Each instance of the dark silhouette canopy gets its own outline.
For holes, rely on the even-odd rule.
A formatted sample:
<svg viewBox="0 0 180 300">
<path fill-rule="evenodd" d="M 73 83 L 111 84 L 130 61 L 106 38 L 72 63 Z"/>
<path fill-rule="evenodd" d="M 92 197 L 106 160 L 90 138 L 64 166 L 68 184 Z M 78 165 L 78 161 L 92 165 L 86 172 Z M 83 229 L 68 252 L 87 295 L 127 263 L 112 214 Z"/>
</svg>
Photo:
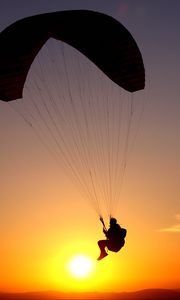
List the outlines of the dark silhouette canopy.
<svg viewBox="0 0 180 300">
<path fill-rule="evenodd" d="M 129 92 L 137 91 L 143 89 L 145 84 L 145 75 L 143 62 L 141 54 L 135 41 L 132 36 L 125 27 L 112 17 L 98 12 L 83 10 L 74 10 L 70 11 L 63 11 L 48 13 L 37 15 L 20 20 L 12 24 L 0 33 L 0 99 L 4 101 L 10 101 L 15 99 L 22 98 L 24 85 L 29 70 L 33 61 L 40 50 L 49 38 L 60 40 L 72 46 L 77 49 L 87 57 L 94 63 L 114 82 Z"/>
<path fill-rule="evenodd" d="M 114 214 L 120 202 L 122 185 L 128 160 L 138 129 L 144 106 L 144 97 L 139 97 L 139 93 L 130 94 L 145 88 L 145 71 L 141 53 L 133 37 L 125 27 L 112 17 L 98 12 L 83 10 L 70 10 L 42 14 L 28 17 L 18 21 L 12 24 L 0 33 L 0 99 L 7 102 L 13 100 L 9 104 L 31 128 L 39 140 L 53 158 L 57 164 L 72 180 L 79 188 L 84 198 L 88 200 L 100 217 L 106 212 L 110 216 Z"/>
</svg>

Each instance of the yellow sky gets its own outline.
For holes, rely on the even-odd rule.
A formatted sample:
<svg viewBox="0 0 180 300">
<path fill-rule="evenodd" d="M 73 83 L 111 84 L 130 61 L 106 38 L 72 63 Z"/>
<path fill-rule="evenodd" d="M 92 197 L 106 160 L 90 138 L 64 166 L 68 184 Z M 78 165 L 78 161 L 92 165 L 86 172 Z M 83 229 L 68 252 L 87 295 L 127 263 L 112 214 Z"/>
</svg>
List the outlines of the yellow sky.
<svg viewBox="0 0 180 300">
<path fill-rule="evenodd" d="M 13 201 L 10 201 L 12 194 L 7 185 L 2 187 L 6 195 L 6 203 L 4 203 L 4 216 L 1 220 L 1 271 L 0 290 L 9 291 L 46 290 L 77 291 L 81 290 L 110 291 L 135 290 L 144 288 L 157 287 L 175 288 L 179 286 L 179 274 L 180 266 L 179 257 L 180 243 L 178 237 L 179 233 L 160 231 L 160 229 L 176 224 L 180 221 L 172 216 L 171 223 L 167 216 L 167 211 L 163 213 L 163 206 L 150 201 L 153 193 L 155 196 L 155 182 L 151 190 L 152 195 L 148 195 L 149 190 L 145 189 L 147 182 L 144 176 L 144 184 L 141 188 L 141 177 L 134 179 L 132 167 L 125 182 L 123 198 L 118 215 L 122 224 L 127 228 L 128 232 L 125 246 L 118 254 L 110 253 L 103 261 L 97 262 L 96 260 L 99 254 L 97 240 L 103 238 L 102 228 L 97 215 L 87 201 L 82 199 L 75 187 L 62 175 L 59 176 L 59 172 L 53 164 L 45 170 L 43 158 L 34 156 L 34 166 L 24 162 L 20 173 L 17 173 L 17 183 L 13 188 Z M 74 255 L 83 254 L 88 256 L 94 260 L 95 268 L 91 275 L 87 278 L 81 279 L 74 279 L 67 270 L 67 263 Z M 35 171 L 37 163 L 44 169 L 44 173 Z M 26 179 L 22 186 L 23 178 L 26 172 Z M 26 153 L 24 157 L 29 158 Z"/>
</svg>

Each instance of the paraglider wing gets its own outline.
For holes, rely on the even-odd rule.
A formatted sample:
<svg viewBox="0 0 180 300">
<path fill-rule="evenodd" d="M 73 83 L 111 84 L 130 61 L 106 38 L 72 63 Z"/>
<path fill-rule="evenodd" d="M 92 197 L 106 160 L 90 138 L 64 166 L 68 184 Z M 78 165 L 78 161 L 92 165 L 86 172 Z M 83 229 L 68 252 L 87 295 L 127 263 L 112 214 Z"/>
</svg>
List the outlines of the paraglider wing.
<svg viewBox="0 0 180 300">
<path fill-rule="evenodd" d="M 34 59 L 42 47 L 50 37 L 62 41 L 76 48 L 94 63 L 114 82 L 129 92 L 137 91 L 143 89 L 145 84 L 145 75 L 143 62 L 141 54 L 134 39 L 125 27 L 113 18 L 104 14 L 98 12 L 83 10 L 76 10 L 72 11 L 63 11 L 43 14 L 25 18 L 14 23 L 0 33 L 0 99 L 4 101 L 10 101 L 15 99 L 22 98 L 24 84 L 29 70 Z"/>
</svg>

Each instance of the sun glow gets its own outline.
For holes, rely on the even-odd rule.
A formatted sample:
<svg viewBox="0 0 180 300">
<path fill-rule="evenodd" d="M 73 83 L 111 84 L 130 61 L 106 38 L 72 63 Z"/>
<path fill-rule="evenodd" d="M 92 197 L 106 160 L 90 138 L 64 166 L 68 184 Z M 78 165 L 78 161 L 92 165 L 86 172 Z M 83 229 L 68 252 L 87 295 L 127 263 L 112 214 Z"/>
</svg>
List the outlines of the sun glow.
<svg viewBox="0 0 180 300">
<path fill-rule="evenodd" d="M 74 257 L 69 261 L 68 265 L 68 269 L 71 274 L 72 275 L 77 278 L 83 278 L 89 276 L 93 269 L 93 261 L 88 257 L 83 255 L 79 255 Z"/>
</svg>

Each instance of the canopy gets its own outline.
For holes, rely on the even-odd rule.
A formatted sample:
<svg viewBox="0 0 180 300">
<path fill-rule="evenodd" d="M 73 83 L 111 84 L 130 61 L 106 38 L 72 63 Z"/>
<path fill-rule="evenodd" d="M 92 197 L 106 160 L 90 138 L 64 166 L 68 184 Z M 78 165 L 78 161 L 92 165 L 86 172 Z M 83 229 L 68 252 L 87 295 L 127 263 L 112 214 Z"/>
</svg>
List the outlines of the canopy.
<svg viewBox="0 0 180 300">
<path fill-rule="evenodd" d="M 127 91 L 132 92 L 143 89 L 145 84 L 145 76 L 144 67 L 141 54 L 134 39 L 125 27 L 112 17 L 98 12 L 83 10 L 74 10 L 70 11 L 61 11 L 37 15 L 20 20 L 12 24 L 0 33 L 0 99 L 4 101 L 10 101 L 15 99 L 22 98 L 24 84 L 29 70 L 33 61 L 41 48 L 49 38 L 53 38 L 63 41 L 77 49 L 86 56 L 93 62 L 113 81 Z"/>
</svg>

